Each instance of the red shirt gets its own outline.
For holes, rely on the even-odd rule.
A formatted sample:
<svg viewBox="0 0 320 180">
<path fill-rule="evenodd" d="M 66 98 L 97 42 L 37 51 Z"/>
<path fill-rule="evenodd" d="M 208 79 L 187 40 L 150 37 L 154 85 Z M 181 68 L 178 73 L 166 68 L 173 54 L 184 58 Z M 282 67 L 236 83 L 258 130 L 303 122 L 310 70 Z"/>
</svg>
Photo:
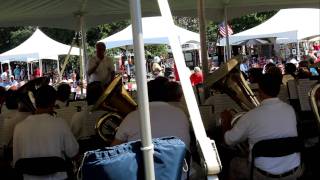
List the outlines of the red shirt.
<svg viewBox="0 0 320 180">
<path fill-rule="evenodd" d="M 175 79 L 176 81 L 180 81 L 179 75 L 177 69 L 175 62 L 174 64 L 174 73 Z"/>
<path fill-rule="evenodd" d="M 203 74 L 200 72 L 197 72 L 193 73 L 190 77 L 190 78 L 192 86 L 194 86 L 198 84 L 203 83 Z"/>
<path fill-rule="evenodd" d="M 34 70 L 34 76 L 36 77 L 40 77 L 40 70 L 41 69 L 37 68 Z"/>
</svg>

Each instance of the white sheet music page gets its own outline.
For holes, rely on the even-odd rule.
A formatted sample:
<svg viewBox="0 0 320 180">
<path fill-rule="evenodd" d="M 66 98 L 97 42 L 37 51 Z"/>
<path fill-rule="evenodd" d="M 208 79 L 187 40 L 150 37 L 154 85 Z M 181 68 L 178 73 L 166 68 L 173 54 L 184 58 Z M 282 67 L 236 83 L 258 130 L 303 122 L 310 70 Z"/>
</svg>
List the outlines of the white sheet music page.
<svg viewBox="0 0 320 180">
<path fill-rule="evenodd" d="M 317 83 L 317 80 L 301 79 L 298 82 L 297 89 L 300 103 L 301 111 L 311 111 L 310 101 L 309 96 L 309 92 L 313 86 Z"/>
<path fill-rule="evenodd" d="M 289 80 L 287 83 L 288 88 L 289 92 L 289 99 L 297 99 L 299 98 L 298 95 L 296 81 L 294 80 Z"/>
</svg>

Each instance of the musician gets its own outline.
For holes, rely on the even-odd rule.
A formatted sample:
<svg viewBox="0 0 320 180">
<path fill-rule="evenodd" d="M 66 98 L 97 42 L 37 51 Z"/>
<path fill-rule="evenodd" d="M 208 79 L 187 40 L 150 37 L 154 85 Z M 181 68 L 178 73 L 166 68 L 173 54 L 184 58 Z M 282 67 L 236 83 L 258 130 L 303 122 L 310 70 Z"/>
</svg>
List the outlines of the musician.
<svg viewBox="0 0 320 180">
<path fill-rule="evenodd" d="M 165 85 L 168 81 L 163 77 L 159 77 L 154 80 L 148 82 L 149 100 L 153 102 L 149 102 L 150 108 L 150 117 L 152 132 L 152 137 L 176 136 L 181 139 L 185 143 L 188 148 L 190 141 L 189 128 L 189 122 L 187 117 L 185 113 L 179 108 L 173 106 L 167 103 L 165 97 L 167 90 Z M 127 115 L 120 125 L 116 134 L 115 139 L 111 145 L 115 145 L 130 141 L 136 140 L 140 139 L 139 114 L 138 110 L 135 110 Z"/>
<path fill-rule="evenodd" d="M 101 95 L 102 95 L 103 91 L 102 83 L 97 81 L 96 81 L 89 84 L 88 83 L 87 90 L 87 96 L 86 98 L 88 106 L 87 108 L 80 112 L 75 113 L 72 118 L 71 123 L 71 129 L 74 135 L 78 140 L 87 139 L 91 138 L 91 136 L 95 135 L 95 128 L 96 120 L 104 114 L 106 113 L 106 111 L 100 110 L 98 110 L 91 112 L 91 110 L 94 105 Z"/>
<path fill-rule="evenodd" d="M 50 157 L 54 156 L 63 158 L 67 157 L 71 158 L 78 154 L 78 144 L 66 122 L 63 119 L 55 117 L 52 113 L 56 98 L 56 92 L 54 88 L 48 85 L 44 85 L 38 89 L 35 96 L 36 108 L 37 106 L 36 114 L 30 116 L 15 126 L 13 140 L 13 165 L 18 160 L 22 158 L 45 157 Z M 45 179 L 58 180 L 67 178 L 66 172 L 57 172 L 57 173 L 49 175 L 38 177 L 24 174 L 24 179 Z"/>
<path fill-rule="evenodd" d="M 89 82 L 99 81 L 103 83 L 103 85 L 109 84 L 114 77 L 115 76 L 115 72 L 114 67 L 113 60 L 109 57 L 105 55 L 106 49 L 105 43 L 99 42 L 96 44 L 96 56 L 95 56 L 91 59 L 90 60 L 88 64 L 88 68 Z"/>
<path fill-rule="evenodd" d="M 259 82 L 259 95 L 262 101 L 260 105 L 243 116 L 240 119 L 232 128 L 231 123 L 232 115 L 228 110 L 221 113 L 222 123 L 222 127 L 224 134 L 224 140 L 227 145 L 234 145 L 248 139 L 250 151 L 255 143 L 262 140 L 297 136 L 296 118 L 294 110 L 291 106 L 278 99 L 277 96 L 280 90 L 281 79 L 276 72 L 272 74 L 267 73 L 262 76 Z M 295 153 L 284 157 L 270 158 L 261 157 L 256 159 L 255 164 L 254 179 L 271 179 L 264 174 L 280 175 L 285 174 L 286 176 L 281 178 L 288 179 L 295 179 L 301 174 L 300 163 L 300 153 Z M 232 160 L 230 166 L 230 179 L 234 179 L 249 178 L 249 168 L 247 159 L 238 157 Z M 266 173 L 260 173 L 262 172 L 268 172 Z"/>
<path fill-rule="evenodd" d="M 58 109 L 59 109 L 63 108 L 67 106 L 67 101 L 69 100 L 70 92 L 71 94 L 71 89 L 70 85 L 66 83 L 63 83 L 59 85 L 57 89 L 57 98 L 55 107 Z"/>
</svg>

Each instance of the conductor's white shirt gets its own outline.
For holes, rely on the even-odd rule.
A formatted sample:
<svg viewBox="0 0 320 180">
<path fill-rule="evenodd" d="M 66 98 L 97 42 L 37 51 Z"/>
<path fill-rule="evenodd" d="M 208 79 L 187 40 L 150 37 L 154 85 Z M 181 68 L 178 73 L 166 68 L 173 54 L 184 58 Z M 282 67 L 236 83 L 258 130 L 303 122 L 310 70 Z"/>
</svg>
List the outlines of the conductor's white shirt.
<svg viewBox="0 0 320 180">
<path fill-rule="evenodd" d="M 112 75 L 113 70 L 114 72 L 114 65 L 112 59 L 109 57 L 105 56 L 103 60 L 102 59 L 97 68 L 89 77 L 89 82 L 99 81 L 103 83 L 103 84 L 107 84 L 111 81 Z M 89 70 L 93 68 L 100 60 L 100 59 L 96 56 L 89 60 L 88 67 Z"/>
</svg>

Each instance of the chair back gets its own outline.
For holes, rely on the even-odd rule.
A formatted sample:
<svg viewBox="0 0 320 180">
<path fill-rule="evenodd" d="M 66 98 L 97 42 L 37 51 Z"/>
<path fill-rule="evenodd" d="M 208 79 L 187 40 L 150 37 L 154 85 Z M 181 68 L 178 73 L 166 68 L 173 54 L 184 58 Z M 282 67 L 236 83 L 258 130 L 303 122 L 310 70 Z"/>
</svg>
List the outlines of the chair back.
<svg viewBox="0 0 320 180">
<path fill-rule="evenodd" d="M 302 140 L 298 137 L 288 137 L 286 138 L 281 138 L 264 140 L 260 141 L 255 144 L 254 145 L 251 152 L 251 161 L 250 178 L 251 180 L 253 179 L 253 175 L 254 161 L 256 157 L 280 157 L 303 151 L 304 146 Z"/>
<path fill-rule="evenodd" d="M 36 157 L 34 158 L 27 158 L 19 159 L 15 164 L 15 168 L 19 173 L 37 176 L 41 176 L 46 175 L 53 174 L 57 172 L 66 172 L 67 170 L 67 166 L 66 162 L 63 158 L 57 157 Z"/>
</svg>

